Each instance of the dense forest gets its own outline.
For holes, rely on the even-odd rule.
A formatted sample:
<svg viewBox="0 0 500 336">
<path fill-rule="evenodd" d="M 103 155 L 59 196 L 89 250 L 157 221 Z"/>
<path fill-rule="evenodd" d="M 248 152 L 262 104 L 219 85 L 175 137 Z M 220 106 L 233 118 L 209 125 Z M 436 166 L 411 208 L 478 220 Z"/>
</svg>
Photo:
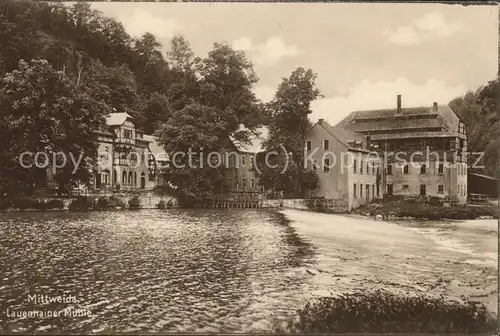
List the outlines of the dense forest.
<svg viewBox="0 0 500 336">
<path fill-rule="evenodd" d="M 449 104 L 453 111 L 459 115 L 466 124 L 467 134 L 468 138 L 467 145 L 467 150 L 470 154 L 468 157 L 468 163 L 471 171 L 473 171 L 500 178 L 500 124 L 499 120 L 500 116 L 500 85 L 498 79 L 488 83 L 488 85 L 481 87 L 474 92 L 467 92 L 464 96 L 453 99 Z"/>
<path fill-rule="evenodd" d="M 32 193 L 45 171 L 35 166 L 19 170 L 19 156 L 24 152 L 43 152 L 51 157 L 57 152 L 76 153 L 83 157 L 78 166 L 62 165 L 59 156 L 55 162 L 61 166 L 54 177 L 62 194 L 78 183 L 88 183 L 96 160 L 97 130 L 104 126 L 105 116 L 115 111 L 128 113 L 134 117 L 138 127 L 149 134 L 156 134 L 167 152 L 184 151 L 191 147 L 206 152 L 223 149 L 229 141 L 245 144 L 264 125 L 268 126 L 269 138 L 265 145 L 269 151 L 284 143 L 293 160 L 285 175 L 280 169 L 262 169 L 261 182 L 266 188 L 303 195 L 317 185 L 317 176 L 302 166 L 302 139 L 310 125 L 311 102 L 322 96 L 315 86 L 316 73 L 309 69 L 298 68 L 281 82 L 272 101 L 264 105 L 251 90 L 259 80 L 244 52 L 234 50 L 225 43 L 216 43 L 205 57 L 195 56 L 188 42 L 181 36 L 174 36 L 166 53 L 154 35 L 147 33 L 140 37 L 132 37 L 125 30 L 122 24 L 92 9 L 90 4 L 80 2 L 72 5 L 22 0 L 0 0 L 0 132 L 4 139 L 0 144 L 0 196 L 23 193 Z M 486 151 L 485 168 L 479 171 L 493 175 L 498 173 L 498 131 L 499 93 L 498 80 L 483 88 L 452 101 L 451 106 L 469 124 L 469 151 Z M 226 189 L 221 170 L 207 169 L 171 169 L 166 172 L 168 178 L 178 189 L 184 201 L 191 204 L 210 200 L 218 191 Z"/>
</svg>

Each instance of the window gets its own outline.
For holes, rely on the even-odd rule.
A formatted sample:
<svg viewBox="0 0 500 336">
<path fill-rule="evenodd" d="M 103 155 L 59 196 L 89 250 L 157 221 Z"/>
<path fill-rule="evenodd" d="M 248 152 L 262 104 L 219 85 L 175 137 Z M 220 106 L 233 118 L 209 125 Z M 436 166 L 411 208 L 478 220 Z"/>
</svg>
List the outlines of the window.
<svg viewBox="0 0 500 336">
<path fill-rule="evenodd" d="M 325 172 L 329 172 L 330 160 L 326 158 L 324 160 L 323 167 L 323 171 Z"/>
<path fill-rule="evenodd" d="M 392 164 L 388 164 L 387 167 L 387 175 L 392 175 Z"/>
<path fill-rule="evenodd" d="M 254 189 L 255 187 L 255 180 L 253 179 L 251 179 L 251 189 Z"/>
<path fill-rule="evenodd" d="M 255 162 L 255 158 L 252 154 L 252 156 L 250 156 L 250 164 L 253 168 Z"/>
<path fill-rule="evenodd" d="M 420 194 L 421 196 L 425 196 L 426 194 L 426 185 L 420 185 Z"/>
<path fill-rule="evenodd" d="M 227 180 L 227 186 L 230 188 L 234 187 L 233 186 L 233 178 L 229 177 Z"/>
<path fill-rule="evenodd" d="M 406 162 L 406 164 L 404 164 L 403 169 L 403 173 L 405 174 L 409 174 L 409 166 Z"/>
<path fill-rule="evenodd" d="M 242 155 L 241 158 L 242 166 L 245 167 L 246 165 L 246 155 Z"/>
<path fill-rule="evenodd" d="M 353 172 L 356 173 L 357 173 L 357 161 L 358 160 L 354 159 L 353 166 Z"/>
<path fill-rule="evenodd" d="M 131 139 L 133 138 L 133 132 L 130 130 L 125 129 L 124 132 L 124 138 Z"/>
<path fill-rule="evenodd" d="M 375 185 L 372 185 L 372 197 L 376 196 L 375 195 Z"/>
<path fill-rule="evenodd" d="M 243 190 L 247 189 L 246 188 L 246 182 L 245 178 L 242 178 L 241 181 L 241 185 Z"/>
<path fill-rule="evenodd" d="M 443 174 L 444 172 L 444 164 L 442 163 L 438 163 L 438 174 Z"/>
<path fill-rule="evenodd" d="M 235 155 L 231 154 L 230 154 L 228 158 L 228 167 L 230 168 L 235 167 L 235 163 L 236 159 Z"/>
<path fill-rule="evenodd" d="M 312 149 L 312 145 L 311 141 L 306 141 L 306 150 L 310 151 Z"/>
<path fill-rule="evenodd" d="M 408 184 L 404 184 L 403 187 L 403 189 L 409 189 L 409 185 Z"/>
<path fill-rule="evenodd" d="M 324 140 L 323 144 L 324 150 L 328 150 L 329 148 L 329 140 Z"/>
<path fill-rule="evenodd" d="M 101 183 L 104 184 L 108 184 L 108 174 L 106 173 L 102 173 L 101 176 Z"/>
<path fill-rule="evenodd" d="M 420 168 L 420 172 L 421 174 L 425 174 L 426 172 L 426 164 L 424 163 L 422 163 Z"/>
<path fill-rule="evenodd" d="M 363 162 L 361 159 L 360 166 L 360 174 L 363 174 Z"/>
<path fill-rule="evenodd" d="M 387 184 L 387 195 L 393 195 L 393 185 L 391 184 Z"/>
<path fill-rule="evenodd" d="M 370 174 L 369 170 L 370 164 L 369 166 L 369 161 L 367 161 L 366 164 L 366 173 L 369 174 Z"/>
<path fill-rule="evenodd" d="M 460 122 L 459 124 L 459 128 L 458 132 L 464 134 L 466 134 L 466 131 L 465 124 L 464 124 Z"/>
<path fill-rule="evenodd" d="M 363 184 L 360 184 L 360 197 L 363 197 Z"/>
<path fill-rule="evenodd" d="M 357 184 L 354 184 L 354 188 L 353 189 L 354 193 L 353 194 L 355 199 L 357 196 Z"/>
</svg>

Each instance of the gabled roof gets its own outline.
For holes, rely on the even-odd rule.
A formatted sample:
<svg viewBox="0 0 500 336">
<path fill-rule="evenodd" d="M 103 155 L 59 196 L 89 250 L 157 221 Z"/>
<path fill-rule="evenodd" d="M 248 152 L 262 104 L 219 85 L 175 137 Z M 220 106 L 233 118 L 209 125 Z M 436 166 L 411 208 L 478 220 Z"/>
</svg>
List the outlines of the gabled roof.
<svg viewBox="0 0 500 336">
<path fill-rule="evenodd" d="M 149 148 L 152 154 L 155 158 L 156 160 L 160 161 L 164 161 L 169 159 L 167 154 L 163 148 L 158 142 L 158 138 L 156 136 L 148 135 L 144 135 L 144 139 L 148 141 L 149 141 Z"/>
<path fill-rule="evenodd" d="M 494 181 L 498 181 L 498 179 L 494 177 L 481 174 L 477 173 L 470 172 L 467 174 L 471 175 L 486 179 L 492 180 Z"/>
<path fill-rule="evenodd" d="M 236 150 L 241 152 L 250 153 L 258 153 L 264 151 L 265 149 L 263 145 L 265 141 L 265 136 L 261 135 L 254 135 L 250 137 L 250 144 L 241 144 L 235 141 L 234 138 L 230 137 L 229 138 L 233 145 Z M 268 130 L 266 127 L 262 127 L 260 130 L 261 133 L 268 134 Z"/>
<path fill-rule="evenodd" d="M 368 149 L 363 148 L 355 147 L 351 144 L 355 141 L 359 143 L 364 144 L 364 137 L 360 134 L 350 130 L 337 126 L 332 126 L 324 120 L 321 120 L 314 124 L 324 128 L 328 133 L 338 141 L 351 150 L 364 151 Z"/>
<path fill-rule="evenodd" d="M 123 113 L 112 113 L 107 116 L 106 124 L 109 126 L 119 126 L 123 124 L 127 119 L 133 119 L 129 114 L 125 113 L 121 112 Z"/>
<path fill-rule="evenodd" d="M 434 132 L 438 131 L 451 133 L 461 136 L 458 132 L 458 120 L 461 120 L 450 107 L 446 105 L 441 105 L 436 108 L 431 106 L 427 107 L 417 107 L 403 108 L 398 115 L 396 109 L 386 109 L 358 111 L 353 112 L 341 121 L 337 126 L 365 134 L 373 132 L 381 134 L 385 132 L 394 134 L 394 130 L 402 133 L 414 131 L 420 133 L 424 133 L 419 135 L 426 136 L 425 132 Z"/>
<path fill-rule="evenodd" d="M 261 137 L 260 137 L 255 136 L 250 139 L 251 143 L 249 144 L 241 144 L 235 141 L 234 140 L 234 139 L 230 137 L 230 139 L 234 146 L 236 150 L 240 152 L 251 153 L 256 153 L 264 151 L 263 144 L 265 140 Z"/>
</svg>

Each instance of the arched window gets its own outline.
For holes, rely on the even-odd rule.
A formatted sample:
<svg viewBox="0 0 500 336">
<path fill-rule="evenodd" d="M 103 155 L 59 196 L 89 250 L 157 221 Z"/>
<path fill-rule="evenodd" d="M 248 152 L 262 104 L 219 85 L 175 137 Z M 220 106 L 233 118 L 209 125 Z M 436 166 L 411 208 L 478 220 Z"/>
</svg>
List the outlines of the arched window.
<svg viewBox="0 0 500 336">
<path fill-rule="evenodd" d="M 127 183 L 127 174 L 124 170 L 122 173 L 122 183 L 125 184 Z"/>
<path fill-rule="evenodd" d="M 117 172 L 115 168 L 113 171 L 113 184 L 116 184 L 117 182 Z"/>
<path fill-rule="evenodd" d="M 138 173 L 134 172 L 134 176 L 133 181 L 134 186 L 138 185 L 137 184 L 137 174 Z"/>
<path fill-rule="evenodd" d="M 133 181 L 133 176 L 132 172 L 129 172 L 128 175 L 128 184 L 132 185 Z"/>
</svg>

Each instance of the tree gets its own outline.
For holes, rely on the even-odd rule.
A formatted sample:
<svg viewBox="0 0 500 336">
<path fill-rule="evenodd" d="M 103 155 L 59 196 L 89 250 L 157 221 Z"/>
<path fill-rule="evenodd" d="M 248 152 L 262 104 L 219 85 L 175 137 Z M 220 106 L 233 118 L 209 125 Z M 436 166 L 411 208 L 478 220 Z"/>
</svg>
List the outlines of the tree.
<svg viewBox="0 0 500 336">
<path fill-rule="evenodd" d="M 259 102 L 252 90 L 253 85 L 259 81 L 253 69 L 252 63 L 248 60 L 243 52 L 234 50 L 226 44 L 215 43 L 213 48 L 205 59 L 201 63 L 199 73 L 201 77 L 200 82 L 200 102 L 205 105 L 217 109 L 220 116 L 227 124 L 225 138 L 232 137 L 234 140 L 244 144 L 250 143 L 250 137 L 263 123 L 263 118 L 262 109 L 260 109 Z"/>
<path fill-rule="evenodd" d="M 317 75 L 310 69 L 306 70 L 300 67 L 291 73 L 290 78 L 284 78 L 278 88 L 274 98 L 267 106 L 271 117 L 269 128 L 269 138 L 264 144 L 267 150 L 274 150 L 281 147 L 285 148 L 287 152 L 291 153 L 291 157 L 294 163 L 297 171 L 293 173 L 294 177 L 291 182 L 297 192 L 302 192 L 306 191 L 314 186 L 311 182 L 311 174 L 314 175 L 314 172 L 308 173 L 304 175 L 307 171 L 303 164 L 303 154 L 306 133 L 312 126 L 308 116 L 312 113 L 310 106 L 313 101 L 322 95 L 315 86 L 315 82 Z M 286 171 L 291 174 L 290 170 Z"/>
<path fill-rule="evenodd" d="M 161 128 L 159 141 L 171 158 L 172 164 L 165 172 L 165 176 L 170 183 L 175 186 L 180 202 L 187 206 L 191 206 L 211 201 L 216 194 L 220 192 L 223 179 L 223 166 L 219 165 L 213 168 L 208 165 L 209 154 L 215 152 L 220 153 L 223 149 L 220 138 L 226 131 L 227 124 L 223 121 L 218 120 L 218 111 L 213 108 L 196 103 L 192 103 L 180 111 L 176 111 L 173 115 Z M 189 155 L 190 151 L 194 155 Z"/>
<path fill-rule="evenodd" d="M 172 115 L 172 111 L 168 97 L 165 95 L 157 93 L 153 93 L 145 103 L 143 103 L 141 116 L 143 119 L 143 131 L 147 134 L 153 134 L 158 131 L 163 123 L 167 122 Z"/>
<path fill-rule="evenodd" d="M 467 135 L 467 151 L 473 153 L 484 153 L 482 160 L 479 164 L 482 168 L 475 167 L 477 155 L 468 155 L 468 164 L 472 171 L 475 171 L 489 175 L 497 176 L 498 172 L 499 148 L 499 140 L 500 133 L 497 122 L 494 118 L 496 113 L 490 109 L 495 107 L 494 102 L 487 97 L 494 92 L 484 88 L 480 88 L 475 92 L 468 92 L 462 97 L 458 97 L 452 100 L 449 105 L 464 121 L 466 125 Z"/>
<path fill-rule="evenodd" d="M 90 97 L 86 92 L 75 87 L 73 82 L 61 72 L 54 70 L 47 60 L 34 60 L 30 62 L 20 61 L 18 69 L 6 74 L 1 80 L 0 99 L 0 131 L 5 139 L 0 144 L 0 152 L 2 156 L 0 162 L 3 180 L 0 181 L 1 193 L 8 193 L 25 191 L 30 192 L 41 176 L 45 176 L 45 170 L 36 167 L 22 168 L 19 161 L 23 152 L 43 153 L 52 159 L 54 153 L 62 152 L 68 161 L 63 165 L 63 155 L 57 155 L 55 164 L 60 165 L 55 174 L 54 178 L 61 192 L 66 190 L 80 182 L 88 183 L 92 169 L 95 165 L 97 154 L 97 137 L 94 131 L 100 128 L 104 123 L 104 113 L 103 106 Z M 75 167 L 70 159 L 71 154 L 76 161 L 81 157 L 79 164 Z M 26 162 L 27 165 L 34 162 Z"/>
</svg>

